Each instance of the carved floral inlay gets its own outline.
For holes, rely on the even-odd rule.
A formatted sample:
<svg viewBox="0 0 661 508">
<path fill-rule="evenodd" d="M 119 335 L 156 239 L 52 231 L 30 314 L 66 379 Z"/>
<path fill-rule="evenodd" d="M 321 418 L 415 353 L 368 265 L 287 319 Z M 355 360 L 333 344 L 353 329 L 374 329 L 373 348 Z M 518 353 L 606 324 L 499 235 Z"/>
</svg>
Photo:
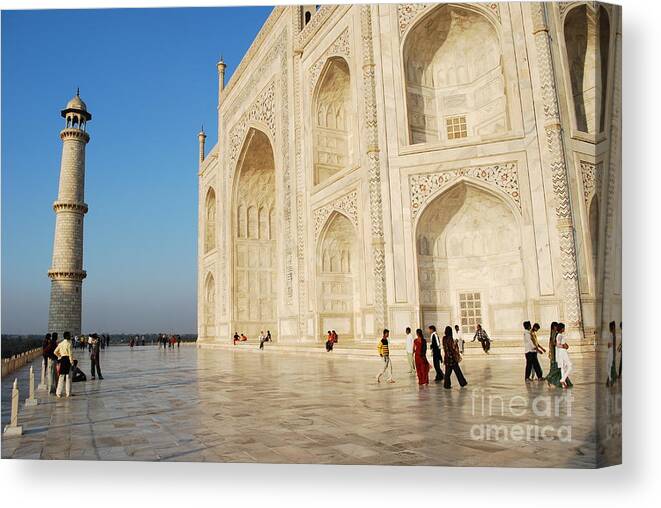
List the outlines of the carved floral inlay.
<svg viewBox="0 0 661 508">
<path fill-rule="evenodd" d="M 519 208 L 521 208 L 517 166 L 515 162 L 507 162 L 498 164 L 461 168 L 434 173 L 413 175 L 409 177 L 411 209 L 412 218 L 415 218 L 429 200 L 437 191 L 451 182 L 461 177 L 466 177 L 478 180 L 494 185 L 509 195 Z"/>
<path fill-rule="evenodd" d="M 315 238 L 317 238 L 320 232 L 330 215 L 335 211 L 339 212 L 349 218 L 353 225 L 358 227 L 358 216 L 357 191 L 355 190 L 321 207 L 314 210 L 313 215 Z"/>
<path fill-rule="evenodd" d="M 314 89 L 314 88 L 322 70 L 328 58 L 335 56 L 342 56 L 348 60 L 351 56 L 350 37 L 349 30 L 345 29 L 340 35 L 323 54 L 310 68 L 309 72 L 310 78 L 310 89 Z"/>
<path fill-rule="evenodd" d="M 266 88 L 255 100 L 249 109 L 234 126 L 230 134 L 230 148 L 229 153 L 230 167 L 233 167 L 239 155 L 248 128 L 248 124 L 253 121 L 258 121 L 268 126 L 272 139 L 275 135 L 275 117 L 274 113 L 275 103 L 275 83 L 271 82 Z"/>
<path fill-rule="evenodd" d="M 594 194 L 599 192 L 601 185 L 602 167 L 602 163 L 595 164 L 587 161 L 580 161 L 580 166 L 583 189 L 583 196 L 587 207 L 591 199 Z"/>
<path fill-rule="evenodd" d="M 419 3 L 414 4 L 399 4 L 397 7 L 398 23 L 400 36 L 404 34 L 412 22 L 417 18 L 419 14 L 431 7 L 433 7 L 440 4 Z M 486 4 L 480 4 L 488 8 L 488 9 L 499 22 L 501 21 L 500 8 L 499 4 L 496 2 L 491 2 Z"/>
</svg>

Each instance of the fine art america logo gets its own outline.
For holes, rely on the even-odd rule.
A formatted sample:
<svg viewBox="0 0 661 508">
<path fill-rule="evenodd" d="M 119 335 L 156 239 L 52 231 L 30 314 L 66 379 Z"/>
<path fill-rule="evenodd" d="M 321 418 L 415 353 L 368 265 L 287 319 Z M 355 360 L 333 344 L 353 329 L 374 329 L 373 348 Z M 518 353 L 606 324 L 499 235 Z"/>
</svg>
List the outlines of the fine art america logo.
<svg viewBox="0 0 661 508">
<path fill-rule="evenodd" d="M 553 441 L 570 442 L 572 438 L 572 428 L 569 422 L 572 416 L 572 403 L 574 399 L 569 391 L 559 394 L 528 397 L 520 395 L 516 395 L 509 398 L 487 393 L 481 389 L 474 389 L 472 393 L 472 415 L 475 421 L 480 421 L 470 427 L 470 438 L 479 441 Z"/>
</svg>

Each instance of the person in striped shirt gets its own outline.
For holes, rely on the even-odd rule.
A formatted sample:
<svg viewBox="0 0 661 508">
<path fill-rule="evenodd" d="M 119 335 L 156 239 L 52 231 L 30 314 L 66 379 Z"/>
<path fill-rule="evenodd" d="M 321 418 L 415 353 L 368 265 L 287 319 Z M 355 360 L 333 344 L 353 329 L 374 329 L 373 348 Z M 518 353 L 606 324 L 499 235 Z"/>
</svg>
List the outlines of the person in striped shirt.
<svg viewBox="0 0 661 508">
<path fill-rule="evenodd" d="M 379 342 L 378 349 L 380 355 L 384 361 L 384 367 L 381 373 L 378 374 L 377 379 L 377 383 L 380 383 L 383 376 L 388 371 L 388 376 L 387 383 L 394 383 L 392 372 L 392 366 L 391 361 L 389 355 L 389 330 L 384 328 L 382 338 Z"/>
</svg>

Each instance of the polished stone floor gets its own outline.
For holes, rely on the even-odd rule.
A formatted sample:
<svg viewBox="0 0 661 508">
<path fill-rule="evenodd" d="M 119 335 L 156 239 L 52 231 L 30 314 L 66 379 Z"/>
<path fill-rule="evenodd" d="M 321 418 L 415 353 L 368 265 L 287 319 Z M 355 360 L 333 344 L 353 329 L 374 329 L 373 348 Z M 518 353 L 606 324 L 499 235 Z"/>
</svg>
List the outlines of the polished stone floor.
<svg viewBox="0 0 661 508">
<path fill-rule="evenodd" d="M 267 350 L 263 352 L 198 349 L 190 345 L 175 349 L 113 347 L 103 353 L 101 365 L 105 379 L 74 384 L 74 396 L 63 400 L 39 392 L 39 406 L 21 409 L 19 420 L 24 429 L 23 437 L 2 437 L 2 458 L 49 459 L 180 461 L 541 467 L 588 467 L 621 460 L 616 411 L 619 387 L 608 389 L 594 382 L 595 355 L 576 356 L 570 402 L 562 390 L 550 389 L 542 382 L 523 382 L 523 360 L 484 356 L 466 358 L 461 365 L 470 384 L 461 390 L 454 378 L 452 391 L 435 384 L 420 389 L 401 357 L 394 360 L 395 384 L 377 384 L 375 378 L 382 365 L 380 359 L 355 359 L 324 354 L 306 356 Z M 14 377 L 18 377 L 22 400 L 27 394 L 27 368 L 2 380 L 2 428 L 9 419 L 10 390 Z M 89 375 L 89 359 L 82 353 L 82 369 Z M 607 446 L 597 446 L 598 435 Z"/>
</svg>

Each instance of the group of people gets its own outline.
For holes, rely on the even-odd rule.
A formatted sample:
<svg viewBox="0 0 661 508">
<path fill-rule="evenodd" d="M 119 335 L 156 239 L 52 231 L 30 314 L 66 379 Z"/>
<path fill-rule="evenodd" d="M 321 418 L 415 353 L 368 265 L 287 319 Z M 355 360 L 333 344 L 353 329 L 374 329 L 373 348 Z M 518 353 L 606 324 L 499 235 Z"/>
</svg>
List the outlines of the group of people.
<svg viewBox="0 0 661 508">
<path fill-rule="evenodd" d="M 328 352 L 332 351 L 335 344 L 338 343 L 338 335 L 335 330 L 328 330 L 327 335 L 327 339 L 325 345 L 327 353 Z"/>
<path fill-rule="evenodd" d="M 90 350 L 92 345 L 92 335 L 81 335 L 79 336 L 74 336 L 72 342 L 72 347 L 75 349 L 86 349 Z M 110 345 L 110 336 L 106 334 L 96 334 L 96 336 L 100 342 L 100 348 L 104 349 Z"/>
<path fill-rule="evenodd" d="M 432 353 L 432 359 L 435 372 L 435 382 L 444 382 L 444 388 L 452 389 L 451 377 L 453 372 L 461 388 L 468 384 L 460 367 L 464 343 L 457 324 L 454 333 L 452 327 L 446 325 L 442 339 L 440 339 L 435 325 L 430 325 L 428 329 Z M 414 338 L 410 327 L 406 327 L 406 349 L 409 367 L 409 374 L 416 373 L 419 386 L 424 387 L 429 386 L 429 374 L 431 367 L 427 358 L 427 351 L 428 347 L 427 340 L 422 329 L 417 329 Z M 378 343 L 378 352 L 384 362 L 383 370 L 376 377 L 379 384 L 385 375 L 389 383 L 395 382 L 392 373 L 392 365 L 389 352 L 389 330 L 384 328 L 382 337 Z M 441 365 L 445 367 L 444 373 Z"/>
<path fill-rule="evenodd" d="M 565 324 L 560 322 L 552 322 L 550 328 L 548 352 L 550 364 L 548 376 L 543 376 L 542 369 L 537 354 L 546 354 L 546 349 L 540 345 L 537 335 L 540 329 L 540 325 L 526 320 L 523 324 L 524 332 L 524 352 L 526 360 L 524 378 L 526 382 L 533 381 L 535 375 L 539 381 L 546 380 L 549 385 L 565 388 L 571 387 L 572 383 L 569 377 L 573 367 L 568 352 L 569 347 L 565 338 Z"/>
<path fill-rule="evenodd" d="M 46 334 L 42 343 L 42 351 L 43 365 L 46 372 L 47 390 L 59 398 L 63 396 L 68 397 L 72 394 L 71 383 L 86 381 L 87 377 L 78 366 L 78 361 L 73 354 L 76 342 L 72 340 L 70 332 L 64 332 L 62 341 L 58 341 L 58 332 Z M 91 367 L 91 379 L 96 379 L 95 373 L 97 373 L 100 380 L 103 379 L 100 369 L 100 351 L 106 337 L 101 338 L 98 334 L 94 333 L 85 338 L 90 357 Z"/>
<path fill-rule="evenodd" d="M 140 346 L 145 346 L 146 343 L 144 335 L 140 336 L 136 335 L 135 337 L 132 336 L 129 341 L 129 347 Z"/>
<path fill-rule="evenodd" d="M 159 350 L 161 346 L 165 349 L 169 348 L 171 349 L 175 347 L 179 348 L 181 343 L 181 335 L 175 335 L 159 334 L 158 338 Z M 129 342 L 130 347 L 133 347 L 133 339 Z M 142 345 L 145 344 L 143 335 L 142 341 Z M 137 335 L 136 337 L 136 346 L 137 344 Z"/>
<path fill-rule="evenodd" d="M 262 350 L 264 349 L 264 344 L 267 342 L 272 342 L 272 336 L 270 330 L 267 330 L 266 333 L 262 330 L 261 330 L 258 337 L 259 345 L 259 349 Z M 240 343 L 248 341 L 248 337 L 246 334 L 242 333 L 235 332 L 232 340 L 234 345 L 240 344 Z"/>
</svg>

